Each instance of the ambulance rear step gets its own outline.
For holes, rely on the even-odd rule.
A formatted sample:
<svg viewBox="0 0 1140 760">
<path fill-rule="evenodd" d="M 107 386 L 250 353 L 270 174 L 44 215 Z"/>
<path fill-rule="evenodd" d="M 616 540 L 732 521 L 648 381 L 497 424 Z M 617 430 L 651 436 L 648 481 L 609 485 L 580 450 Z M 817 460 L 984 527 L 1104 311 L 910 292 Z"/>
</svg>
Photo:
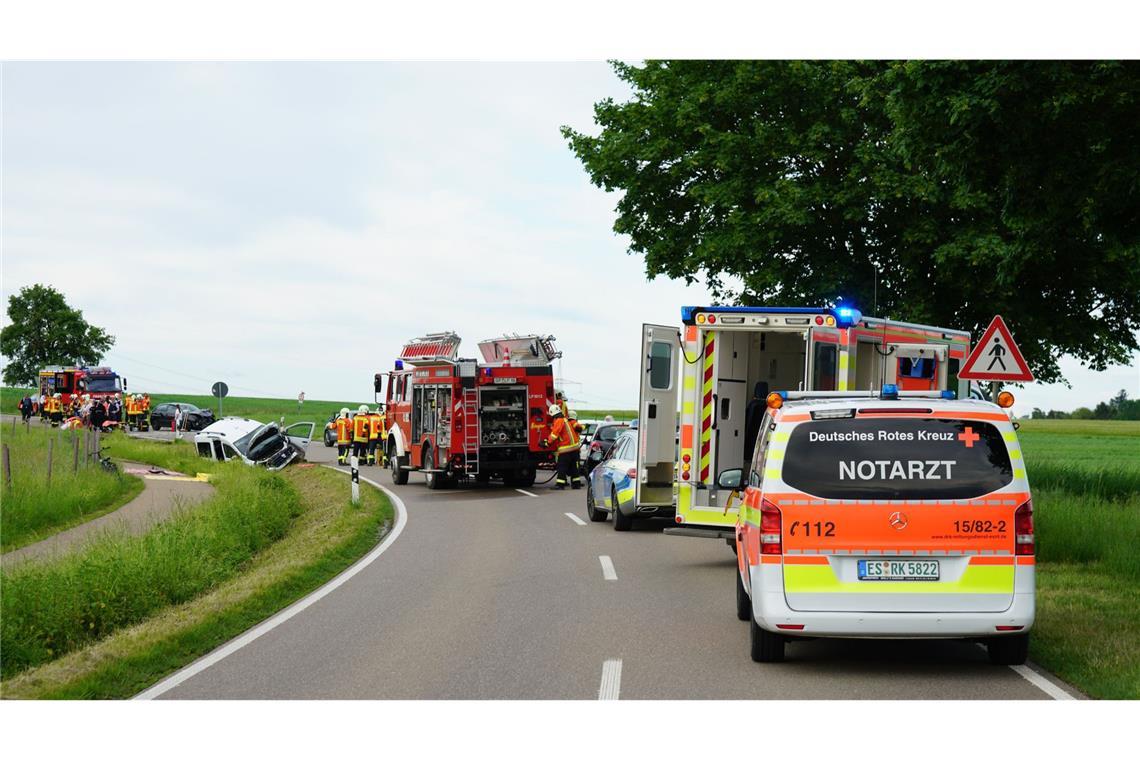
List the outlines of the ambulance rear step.
<svg viewBox="0 0 1140 760">
<path fill-rule="evenodd" d="M 702 528 L 700 527 L 668 527 L 663 530 L 664 534 L 669 535 L 718 539 L 735 541 L 735 530 L 717 527 Z"/>
</svg>

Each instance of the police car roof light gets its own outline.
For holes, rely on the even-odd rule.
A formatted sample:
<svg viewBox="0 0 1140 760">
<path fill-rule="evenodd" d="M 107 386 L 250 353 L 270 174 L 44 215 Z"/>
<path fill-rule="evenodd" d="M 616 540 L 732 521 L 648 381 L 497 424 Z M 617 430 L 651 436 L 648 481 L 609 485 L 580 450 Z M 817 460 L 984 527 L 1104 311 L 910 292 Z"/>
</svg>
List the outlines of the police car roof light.
<svg viewBox="0 0 1140 760">
<path fill-rule="evenodd" d="M 899 399 L 899 391 L 896 384 L 883 384 L 880 394 L 880 399 Z"/>
</svg>

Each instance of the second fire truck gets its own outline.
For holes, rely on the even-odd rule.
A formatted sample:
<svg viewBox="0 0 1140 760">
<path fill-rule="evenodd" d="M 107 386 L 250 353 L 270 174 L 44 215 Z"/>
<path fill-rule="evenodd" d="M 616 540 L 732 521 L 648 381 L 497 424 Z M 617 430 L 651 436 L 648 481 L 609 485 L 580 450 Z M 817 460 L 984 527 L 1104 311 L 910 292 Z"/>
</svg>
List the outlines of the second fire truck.
<svg viewBox="0 0 1140 760">
<path fill-rule="evenodd" d="M 457 356 L 461 339 L 453 332 L 427 334 L 406 343 L 392 371 L 387 373 L 386 416 L 388 431 L 386 450 L 394 484 L 406 484 L 411 471 L 422 471 L 429 489 L 448 487 L 467 477 L 483 483 L 498 476 L 506 485 L 524 487 L 534 484 L 538 465 L 553 462 L 553 454 L 539 444 L 549 434 L 551 421 L 546 411 L 555 398 L 552 362 L 562 355 L 555 347 L 552 336 L 512 335 L 479 342 L 482 361 Z M 376 393 L 382 390 L 384 374 L 375 375 Z"/>
</svg>

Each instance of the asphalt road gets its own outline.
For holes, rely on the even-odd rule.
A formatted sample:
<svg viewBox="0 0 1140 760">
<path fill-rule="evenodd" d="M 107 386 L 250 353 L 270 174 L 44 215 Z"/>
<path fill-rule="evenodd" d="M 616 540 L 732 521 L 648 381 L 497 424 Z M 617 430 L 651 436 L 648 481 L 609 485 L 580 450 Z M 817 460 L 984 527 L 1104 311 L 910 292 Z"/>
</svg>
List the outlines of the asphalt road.
<svg viewBox="0 0 1140 760">
<path fill-rule="evenodd" d="M 614 533 L 611 522 L 578 524 L 566 512 L 585 520 L 583 491 L 557 492 L 540 485 L 529 490 L 538 497 L 498 486 L 429 492 L 415 474 L 407 486 L 393 487 L 386 471 L 362 467 L 363 475 L 394 489 L 407 506 L 406 527 L 382 555 L 341 586 L 290 619 L 162 694 L 161 698 L 202 699 L 282 698 L 447 699 L 595 699 L 604 696 L 626 699 L 1050 699 L 1049 695 L 1011 668 L 991 666 L 977 644 L 949 641 L 818 641 L 790 644 L 785 663 L 758 665 L 748 658 L 748 626 L 734 618 L 734 556 L 722 541 L 664 536 L 661 521 L 640 524 L 630 533 Z M 331 461 L 335 452 L 317 443 L 310 448 L 309 461 Z"/>
</svg>

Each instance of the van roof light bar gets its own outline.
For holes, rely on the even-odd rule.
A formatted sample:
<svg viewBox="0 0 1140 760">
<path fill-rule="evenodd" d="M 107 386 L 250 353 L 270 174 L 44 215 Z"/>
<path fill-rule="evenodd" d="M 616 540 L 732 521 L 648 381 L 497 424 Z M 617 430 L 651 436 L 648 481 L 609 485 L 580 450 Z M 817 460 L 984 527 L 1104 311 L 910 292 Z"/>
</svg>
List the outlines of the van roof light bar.
<svg viewBox="0 0 1140 760">
<path fill-rule="evenodd" d="M 880 391 L 779 391 L 778 393 L 786 400 L 824 399 L 867 398 L 891 398 L 896 396 L 883 396 Z M 895 390 L 898 398 L 932 398 L 950 400 L 956 399 L 956 393 L 952 390 Z"/>
</svg>

